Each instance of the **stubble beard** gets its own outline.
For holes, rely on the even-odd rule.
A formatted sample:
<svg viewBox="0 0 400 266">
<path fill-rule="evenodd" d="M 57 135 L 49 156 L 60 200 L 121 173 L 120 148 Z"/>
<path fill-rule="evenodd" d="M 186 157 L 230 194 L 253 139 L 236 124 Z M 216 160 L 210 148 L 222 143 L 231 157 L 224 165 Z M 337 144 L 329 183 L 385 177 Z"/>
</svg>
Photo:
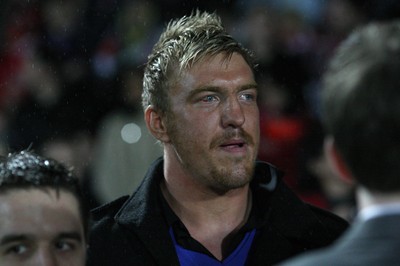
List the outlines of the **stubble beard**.
<svg viewBox="0 0 400 266">
<path fill-rule="evenodd" d="M 212 179 L 212 186 L 210 186 L 211 189 L 220 194 L 226 193 L 231 190 L 238 189 L 243 187 L 250 183 L 253 177 L 254 169 L 254 163 L 248 163 L 244 164 L 244 162 L 238 160 L 237 162 L 233 162 L 233 164 L 238 164 L 233 166 L 230 164 L 227 166 L 218 167 L 214 167 L 210 172 L 210 176 Z"/>
<path fill-rule="evenodd" d="M 214 180 L 214 182 L 220 190 L 224 190 L 226 191 L 243 187 L 249 183 L 250 183 L 253 177 L 255 165 L 255 161 L 257 152 L 253 154 L 249 152 L 245 157 L 229 157 L 221 158 L 221 161 L 211 169 L 211 176 Z M 245 140 L 246 144 L 251 147 L 255 148 L 257 144 L 250 134 L 241 129 L 233 129 L 231 130 L 225 131 L 223 135 L 213 139 L 210 145 L 211 149 L 216 149 L 227 140 L 234 137 L 239 137 Z"/>
<path fill-rule="evenodd" d="M 177 157 L 186 172 L 199 183 L 218 194 L 223 194 L 231 190 L 238 189 L 243 187 L 250 183 L 253 177 L 255 165 L 255 154 L 249 154 L 245 157 L 237 158 L 228 157 L 224 158 L 215 158 L 212 156 L 203 156 L 206 158 L 201 165 L 197 158 L 192 156 L 196 151 L 190 150 L 186 147 L 193 147 L 196 140 L 189 140 L 179 133 L 182 131 L 176 123 L 176 119 L 169 117 L 168 130 L 170 137 L 172 146 L 173 146 Z M 239 130 L 239 133 L 228 132 L 212 141 L 210 147 L 211 150 L 218 149 L 219 143 L 238 134 L 248 143 L 246 144 L 254 147 L 257 145 L 251 136 L 242 130 Z"/>
</svg>

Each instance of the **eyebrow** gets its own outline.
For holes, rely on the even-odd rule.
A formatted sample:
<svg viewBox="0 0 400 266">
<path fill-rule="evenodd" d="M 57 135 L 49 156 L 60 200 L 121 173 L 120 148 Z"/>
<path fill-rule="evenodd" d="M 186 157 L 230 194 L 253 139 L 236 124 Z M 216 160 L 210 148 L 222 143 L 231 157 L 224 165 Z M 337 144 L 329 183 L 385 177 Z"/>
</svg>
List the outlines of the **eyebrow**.
<svg viewBox="0 0 400 266">
<path fill-rule="evenodd" d="M 254 89 L 258 90 L 258 84 L 254 83 L 250 83 L 252 84 L 248 84 L 241 87 L 240 90 Z"/>
<path fill-rule="evenodd" d="M 65 232 L 61 233 L 56 237 L 59 238 L 65 238 L 77 240 L 77 241 L 82 242 L 83 240 L 82 236 L 79 232 L 75 232 L 75 231 L 73 232 Z"/>
<path fill-rule="evenodd" d="M 25 234 L 8 234 L 10 235 L 6 235 L 1 239 L 0 244 L 0 246 L 10 244 L 8 243 L 17 242 L 26 241 L 33 238 L 33 236 Z M 84 241 L 83 240 L 83 238 L 79 232 L 72 231 L 74 232 L 63 232 L 59 234 L 58 234 L 56 238 L 60 239 L 64 239 L 64 238 L 76 240 L 80 242 Z"/>
<path fill-rule="evenodd" d="M 217 92 L 224 88 L 223 87 L 215 86 L 202 86 L 190 91 L 188 98 L 191 98 L 196 95 L 202 92 Z M 240 87 L 239 87 L 238 91 L 242 91 L 250 89 L 254 89 L 258 91 L 258 86 L 256 83 L 252 83 L 250 84 L 244 85 Z"/>
<path fill-rule="evenodd" d="M 31 237 L 25 234 L 8 234 L 10 235 L 6 235 L 1 239 L 0 244 L 1 245 L 5 245 L 9 243 L 16 242 L 25 241 L 31 238 Z"/>
</svg>

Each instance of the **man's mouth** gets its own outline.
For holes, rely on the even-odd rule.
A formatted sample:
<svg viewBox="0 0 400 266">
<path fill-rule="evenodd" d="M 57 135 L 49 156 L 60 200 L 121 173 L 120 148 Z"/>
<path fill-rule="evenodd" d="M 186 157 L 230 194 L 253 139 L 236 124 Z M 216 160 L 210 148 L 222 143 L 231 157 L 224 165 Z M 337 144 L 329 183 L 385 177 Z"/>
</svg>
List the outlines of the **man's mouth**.
<svg viewBox="0 0 400 266">
<path fill-rule="evenodd" d="M 247 151 L 247 147 L 251 147 L 255 144 L 254 143 L 250 135 L 245 132 L 235 132 L 231 131 L 233 132 L 227 132 L 223 135 L 216 138 L 211 142 L 210 147 L 213 148 L 219 148 L 223 150 L 233 152 L 231 151 L 243 152 Z"/>
<path fill-rule="evenodd" d="M 228 141 L 221 144 L 220 147 L 221 147 L 225 149 L 235 149 L 242 148 L 246 145 L 245 141 L 241 140 L 230 140 L 232 141 Z"/>
<path fill-rule="evenodd" d="M 221 147 L 243 147 L 244 145 L 244 143 L 242 142 L 237 142 L 239 143 L 234 143 L 222 144 Z"/>
</svg>

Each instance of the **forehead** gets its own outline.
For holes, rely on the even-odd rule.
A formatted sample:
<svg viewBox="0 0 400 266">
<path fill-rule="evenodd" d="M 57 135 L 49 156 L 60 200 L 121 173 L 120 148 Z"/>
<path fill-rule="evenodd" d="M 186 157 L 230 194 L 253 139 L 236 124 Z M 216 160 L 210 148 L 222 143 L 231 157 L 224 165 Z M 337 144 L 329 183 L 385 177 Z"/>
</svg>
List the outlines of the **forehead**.
<svg viewBox="0 0 400 266">
<path fill-rule="evenodd" d="M 231 84 L 240 85 L 244 83 L 255 83 L 253 70 L 250 66 L 240 54 L 236 52 L 229 56 L 225 53 L 218 53 L 220 54 L 205 57 L 182 70 L 176 81 L 177 84 L 187 88 L 192 87 L 212 85 L 213 86 L 219 86 L 223 87 Z"/>
<path fill-rule="evenodd" d="M 57 192 L 53 189 L 44 190 L 33 188 L 28 189 L 12 189 L 4 193 L 0 194 L 0 227 L 0 239 L 9 234 L 28 234 L 37 237 L 50 237 L 66 231 L 82 231 L 83 227 L 80 215 L 78 201 L 72 193 L 61 190 Z"/>
</svg>

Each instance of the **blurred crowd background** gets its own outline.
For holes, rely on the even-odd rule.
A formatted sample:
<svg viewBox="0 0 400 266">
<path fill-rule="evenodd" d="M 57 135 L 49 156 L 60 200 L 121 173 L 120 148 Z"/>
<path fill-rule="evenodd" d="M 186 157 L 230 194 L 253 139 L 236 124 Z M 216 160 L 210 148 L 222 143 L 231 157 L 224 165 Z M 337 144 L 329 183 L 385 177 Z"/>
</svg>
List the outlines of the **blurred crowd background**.
<svg viewBox="0 0 400 266">
<path fill-rule="evenodd" d="M 396 0 L 202 0 L 195 1 L 163 0 L 1 0 L 0 8 L 0 155 L 24 149 L 31 149 L 43 155 L 52 157 L 74 168 L 75 174 L 81 178 L 89 205 L 93 207 L 122 195 L 130 194 L 140 182 L 150 162 L 162 154 L 160 146 L 147 132 L 143 121 L 140 100 L 143 65 L 161 31 L 170 19 L 190 13 L 194 8 L 218 12 L 228 31 L 256 54 L 259 64 L 258 79 L 260 87 L 261 139 L 259 158 L 270 162 L 284 171 L 286 182 L 306 201 L 331 210 L 351 221 L 354 210 L 354 202 L 351 185 L 341 182 L 330 170 L 322 154 L 322 130 L 319 118 L 319 104 L 320 78 L 335 47 L 356 27 L 374 20 L 385 20 L 400 17 L 400 1 Z"/>
</svg>

